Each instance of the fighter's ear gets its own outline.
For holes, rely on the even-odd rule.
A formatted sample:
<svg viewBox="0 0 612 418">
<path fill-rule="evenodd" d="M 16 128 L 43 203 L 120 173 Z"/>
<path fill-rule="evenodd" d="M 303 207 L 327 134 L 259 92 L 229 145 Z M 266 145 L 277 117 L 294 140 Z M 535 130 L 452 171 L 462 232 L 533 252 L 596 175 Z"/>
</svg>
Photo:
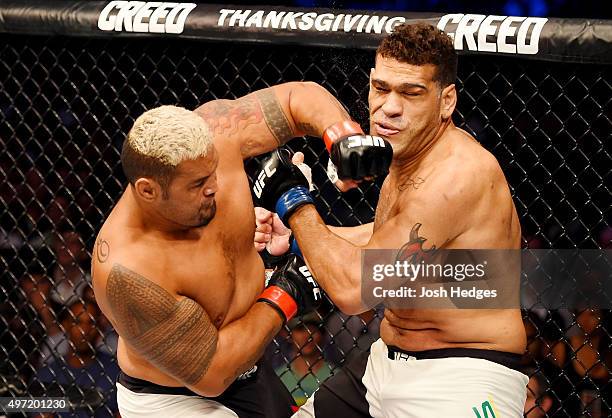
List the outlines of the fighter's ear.
<svg viewBox="0 0 612 418">
<path fill-rule="evenodd" d="M 441 93 L 440 108 L 440 112 L 442 120 L 446 120 L 449 119 L 454 111 L 457 101 L 457 94 L 455 84 L 451 84 L 443 88 Z"/>
<path fill-rule="evenodd" d="M 379 59 L 379 55 L 377 54 L 376 53 L 374 67 L 371 67 L 370 70 L 369 75 L 370 87 L 371 85 L 371 81 L 373 76 L 376 69 L 377 64 Z"/>
<path fill-rule="evenodd" d="M 147 202 L 151 202 L 155 200 L 161 193 L 161 188 L 159 184 L 153 180 L 149 178 L 142 177 L 135 180 L 134 187 L 137 197 Z"/>
</svg>

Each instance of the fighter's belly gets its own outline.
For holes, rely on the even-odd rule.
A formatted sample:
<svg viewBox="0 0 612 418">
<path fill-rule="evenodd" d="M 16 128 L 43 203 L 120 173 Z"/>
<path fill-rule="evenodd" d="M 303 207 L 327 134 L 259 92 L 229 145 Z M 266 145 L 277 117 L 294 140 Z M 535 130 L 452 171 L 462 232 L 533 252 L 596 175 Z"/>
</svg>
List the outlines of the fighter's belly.
<svg viewBox="0 0 612 418">
<path fill-rule="evenodd" d="M 525 350 L 526 340 L 524 328 L 519 310 L 460 310 L 456 309 L 442 310 L 391 310 L 387 309 L 381 325 L 381 337 L 386 344 L 395 346 L 408 351 L 419 351 L 433 349 L 459 347 L 495 350 L 522 354 Z"/>
</svg>

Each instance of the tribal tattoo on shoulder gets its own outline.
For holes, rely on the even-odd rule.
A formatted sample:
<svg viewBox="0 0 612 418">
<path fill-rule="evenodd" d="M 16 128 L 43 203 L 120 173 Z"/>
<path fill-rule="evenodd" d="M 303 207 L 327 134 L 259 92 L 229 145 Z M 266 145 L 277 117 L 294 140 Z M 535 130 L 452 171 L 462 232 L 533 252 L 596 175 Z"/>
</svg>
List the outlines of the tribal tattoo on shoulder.
<svg viewBox="0 0 612 418">
<path fill-rule="evenodd" d="M 256 96 L 260 103 L 264 118 L 268 127 L 272 133 L 280 147 L 283 145 L 295 135 L 285 115 L 277 98 L 272 89 L 264 89 L 256 93 Z"/>
<path fill-rule="evenodd" d="M 177 300 L 163 288 L 137 273 L 119 264 L 115 264 L 110 271 L 106 288 L 107 297 L 118 326 L 119 334 L 142 355 L 161 370 L 189 385 L 197 383 L 206 372 L 215 353 L 218 336 L 217 331 L 204 309 L 195 301 L 187 297 Z"/>
</svg>

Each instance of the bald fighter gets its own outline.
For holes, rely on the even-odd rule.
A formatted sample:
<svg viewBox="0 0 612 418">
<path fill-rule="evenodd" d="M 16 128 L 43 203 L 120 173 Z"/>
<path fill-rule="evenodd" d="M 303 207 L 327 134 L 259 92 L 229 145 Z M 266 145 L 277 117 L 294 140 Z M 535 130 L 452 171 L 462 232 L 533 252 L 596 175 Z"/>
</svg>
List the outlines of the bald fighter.
<svg viewBox="0 0 612 418">
<path fill-rule="evenodd" d="M 276 271 L 264 290 L 264 266 L 252 244 L 255 222 L 248 180 L 243 167 L 243 159 L 269 151 L 300 135 L 321 136 L 326 128 L 350 119 L 346 111 L 325 89 L 313 83 L 289 83 L 258 91 L 236 100 L 214 100 L 192 111 L 172 106 L 163 106 L 146 112 L 136 120 L 123 145 L 121 163 L 129 184 L 99 232 L 93 253 L 92 272 L 96 300 L 119 334 L 117 357 L 122 372 L 118 381 L 118 404 L 122 417 L 287 417 L 293 412 L 291 397 L 268 365 L 258 361 L 264 349 L 285 322 L 293 316 L 313 310 L 321 299 L 319 289 L 300 257 L 292 257 Z M 388 163 L 359 169 L 362 175 L 375 175 L 377 170 L 388 170 Z M 339 165 L 347 157 L 356 162 L 354 150 L 333 156 Z M 304 192 L 286 196 L 286 205 L 304 198 Z M 377 161 L 376 151 L 361 147 L 360 152 Z"/>
<path fill-rule="evenodd" d="M 377 51 L 375 67 L 371 70 L 369 96 L 370 132 L 389 140 L 393 149 L 392 165 L 382 187 L 373 223 L 352 228 L 329 228 L 324 224 L 313 205 L 306 202 L 293 210 L 291 214 L 279 213 L 280 218 L 290 227 L 298 245 L 318 281 L 340 310 L 348 314 L 358 314 L 370 308 L 361 299 L 361 256 L 364 249 L 410 248 L 415 255 L 433 249 L 520 249 L 520 225 L 507 182 L 497 160 L 470 135 L 453 124 L 452 116 L 458 98 L 455 86 L 457 60 L 452 41 L 446 34 L 427 24 L 401 25 L 382 42 Z M 381 338 L 371 346 L 371 351 L 347 364 L 342 371 L 326 381 L 295 416 L 302 417 L 397 417 L 405 418 L 442 417 L 471 418 L 484 417 L 522 417 L 528 378 L 517 370 L 527 343 L 519 309 L 386 309 L 380 328 Z M 279 194 L 271 180 L 257 203 L 273 212 Z M 326 143 L 334 144 L 339 135 L 326 136 Z M 275 173 L 286 178 L 288 170 L 281 168 Z M 263 216 L 262 223 L 274 226 Z"/>
</svg>

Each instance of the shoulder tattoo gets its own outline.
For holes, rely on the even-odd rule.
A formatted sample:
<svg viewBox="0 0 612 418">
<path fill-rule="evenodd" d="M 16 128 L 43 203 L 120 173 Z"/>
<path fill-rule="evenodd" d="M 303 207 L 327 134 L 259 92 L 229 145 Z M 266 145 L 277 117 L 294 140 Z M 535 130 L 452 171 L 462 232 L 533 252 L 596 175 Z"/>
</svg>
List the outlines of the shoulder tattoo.
<svg viewBox="0 0 612 418">
<path fill-rule="evenodd" d="M 190 385 L 197 383 L 206 372 L 214 354 L 218 337 L 216 329 L 203 308 L 196 302 L 186 297 L 177 300 L 163 288 L 135 272 L 119 264 L 115 264 L 110 272 L 106 288 L 106 294 L 120 333 L 123 338 L 148 360 L 164 372 Z"/>
<path fill-rule="evenodd" d="M 106 262 L 110 254 L 110 248 L 109 243 L 105 240 L 101 238 L 100 238 L 96 241 L 95 248 L 95 252 L 98 262 L 102 263 Z"/>
</svg>

